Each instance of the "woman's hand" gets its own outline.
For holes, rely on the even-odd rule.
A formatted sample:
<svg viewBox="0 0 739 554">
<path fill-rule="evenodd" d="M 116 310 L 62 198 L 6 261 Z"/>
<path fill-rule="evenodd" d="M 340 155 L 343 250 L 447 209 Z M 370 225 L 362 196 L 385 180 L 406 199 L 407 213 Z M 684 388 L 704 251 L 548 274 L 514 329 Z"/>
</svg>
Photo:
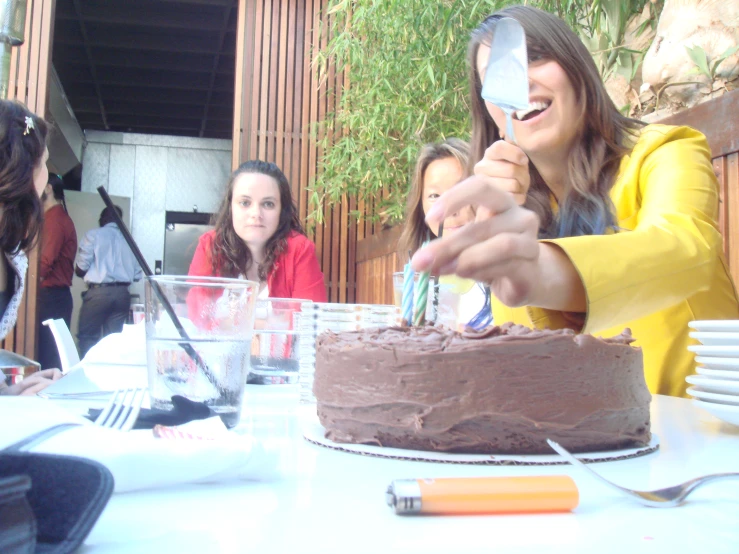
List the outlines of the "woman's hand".
<svg viewBox="0 0 739 554">
<path fill-rule="evenodd" d="M 21 382 L 5 388 L 0 388 L 0 394 L 7 395 L 25 395 L 27 396 L 34 395 L 62 377 L 62 373 L 57 369 L 49 369 L 35 372 L 29 376 L 24 378 Z"/>
<path fill-rule="evenodd" d="M 473 176 L 452 188 L 437 200 L 429 211 L 426 218 L 429 223 L 440 221 L 463 206 L 470 205 L 477 206 L 477 218 L 475 222 L 467 225 L 451 236 L 431 242 L 428 246 L 418 251 L 411 262 L 415 270 L 438 272 L 442 274 L 452 273 L 481 282 L 489 284 L 496 297 L 508 306 L 521 306 L 529 303 L 540 278 L 538 261 L 540 253 L 538 238 L 539 221 L 536 214 L 519 206 L 512 195 L 499 187 L 497 179 L 479 176 Z"/>
<path fill-rule="evenodd" d="M 439 222 L 465 205 L 474 205 L 477 209 L 476 221 L 462 228 L 451 236 L 433 241 L 413 255 L 412 264 L 414 270 L 445 274 L 451 273 L 491 285 L 491 292 L 503 303 L 512 307 L 527 305 L 572 312 L 583 312 L 586 308 L 586 294 L 578 272 L 564 252 L 557 245 L 538 242 L 539 220 L 535 213 L 519 206 L 510 193 L 499 188 L 494 179 L 477 175 L 467 179 L 446 192 L 437 200 L 427 214 L 427 222 Z"/>
<path fill-rule="evenodd" d="M 490 177 L 490 183 L 495 184 L 499 189 L 511 193 L 519 206 L 524 204 L 530 185 L 529 160 L 525 153 L 518 146 L 499 139 L 487 149 L 482 160 L 477 163 L 474 168 L 474 175 Z"/>
</svg>

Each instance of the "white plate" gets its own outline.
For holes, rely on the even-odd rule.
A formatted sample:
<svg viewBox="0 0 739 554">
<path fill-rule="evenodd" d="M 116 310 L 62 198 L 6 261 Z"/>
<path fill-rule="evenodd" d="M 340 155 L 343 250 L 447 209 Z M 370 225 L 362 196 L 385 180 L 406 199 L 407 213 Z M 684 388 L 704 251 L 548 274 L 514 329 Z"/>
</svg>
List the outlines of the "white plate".
<svg viewBox="0 0 739 554">
<path fill-rule="evenodd" d="M 712 392 L 708 392 L 701 390 L 696 387 L 688 387 L 687 392 L 690 395 L 707 402 L 739 407 L 739 396 L 733 395 L 721 394 Z"/>
<path fill-rule="evenodd" d="M 727 405 L 701 401 L 693 399 L 693 404 L 707 411 L 716 417 L 731 424 L 739 426 L 739 406 Z"/>
<path fill-rule="evenodd" d="M 307 416 L 303 415 L 301 422 L 303 437 L 311 443 L 337 450 L 356 454 L 387 458 L 429 462 L 463 464 L 502 465 L 561 465 L 569 463 L 557 454 L 524 455 L 500 454 L 464 454 L 411 450 L 360 444 L 337 443 L 325 437 L 325 429 L 315 415 Z M 659 437 L 652 432 L 650 442 L 647 446 L 609 451 L 582 453 L 577 454 L 578 459 L 587 463 L 610 461 L 625 459 L 641 456 L 654 452 L 659 448 Z"/>
<path fill-rule="evenodd" d="M 689 336 L 699 341 L 704 345 L 715 346 L 739 346 L 739 332 L 690 332 Z"/>
<path fill-rule="evenodd" d="M 725 370 L 717 369 L 713 369 L 706 367 L 696 366 L 696 373 L 700 375 L 704 375 L 716 379 L 726 379 L 739 382 L 739 371 Z"/>
<path fill-rule="evenodd" d="M 686 381 L 691 384 L 697 386 L 706 391 L 732 395 L 739 395 L 739 381 L 733 380 L 722 380 L 703 375 L 691 375 L 686 377 Z M 738 396 L 737 401 L 739 401 L 739 396 Z"/>
<path fill-rule="evenodd" d="M 739 358 L 739 345 L 735 346 L 719 346 L 697 345 L 688 345 L 688 350 L 702 356 L 730 357 Z"/>
<path fill-rule="evenodd" d="M 701 320 L 697 321 L 692 321 L 688 323 L 688 326 L 698 331 L 713 332 L 739 332 L 739 320 Z"/>
<path fill-rule="evenodd" d="M 108 396 L 114 391 L 120 388 L 132 388 L 141 387 L 146 388 L 148 384 L 147 370 L 145 366 L 125 366 L 121 365 L 107 366 L 96 364 L 87 364 L 83 362 L 72 369 L 65 376 L 38 393 L 38 396 L 49 398 L 71 398 L 76 396 L 80 398 L 91 397 L 103 397 Z"/>
<path fill-rule="evenodd" d="M 725 370 L 739 370 L 739 359 L 735 358 L 728 358 L 705 356 L 696 356 L 695 361 L 705 367 L 709 368 Z"/>
</svg>

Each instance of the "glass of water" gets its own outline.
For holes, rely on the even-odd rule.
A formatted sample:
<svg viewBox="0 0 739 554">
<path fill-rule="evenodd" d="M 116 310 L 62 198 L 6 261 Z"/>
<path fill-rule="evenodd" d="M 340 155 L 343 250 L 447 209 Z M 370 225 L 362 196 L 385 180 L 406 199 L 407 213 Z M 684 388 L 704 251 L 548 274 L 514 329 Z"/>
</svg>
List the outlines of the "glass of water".
<svg viewBox="0 0 739 554">
<path fill-rule="evenodd" d="M 172 396 L 179 395 L 196 402 L 203 402 L 219 415 L 229 428 L 239 423 L 245 382 L 248 371 L 253 329 L 255 303 L 260 284 L 252 281 L 211 277 L 179 276 L 153 276 L 148 278 L 145 287 L 147 358 L 149 389 L 152 408 L 169 409 L 173 407 Z"/>
<path fill-rule="evenodd" d="M 254 331 L 251 349 L 250 370 L 248 384 L 297 384 L 299 366 L 301 358 L 301 318 L 303 314 L 304 306 L 312 304 L 310 300 L 295 299 L 270 298 L 256 300 Z"/>
</svg>

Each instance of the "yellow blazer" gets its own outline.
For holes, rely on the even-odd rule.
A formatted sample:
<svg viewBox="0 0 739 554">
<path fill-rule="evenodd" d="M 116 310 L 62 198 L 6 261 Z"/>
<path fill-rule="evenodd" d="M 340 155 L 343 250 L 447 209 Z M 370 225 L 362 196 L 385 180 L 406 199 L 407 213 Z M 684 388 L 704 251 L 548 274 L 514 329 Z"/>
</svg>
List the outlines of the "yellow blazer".
<svg viewBox="0 0 739 554">
<path fill-rule="evenodd" d="M 623 158 L 617 178 L 610 194 L 619 230 L 615 234 L 563 238 L 543 241 L 556 244 L 568 255 L 583 281 L 587 297 L 587 310 L 581 331 L 606 337 L 618 334 L 627 326 L 643 351 L 646 382 L 651 393 L 685 396 L 685 377 L 694 372 L 694 356 L 686 348 L 697 342 L 688 337 L 690 320 L 739 319 L 739 301 L 723 253 L 722 238 L 718 229 L 718 183 L 712 166 L 710 149 L 704 136 L 692 128 L 660 125 L 645 126 L 632 152 Z M 535 307 L 510 308 L 492 298 L 495 323 L 510 321 L 531 327 L 555 329 L 572 326 L 573 315 Z"/>
</svg>

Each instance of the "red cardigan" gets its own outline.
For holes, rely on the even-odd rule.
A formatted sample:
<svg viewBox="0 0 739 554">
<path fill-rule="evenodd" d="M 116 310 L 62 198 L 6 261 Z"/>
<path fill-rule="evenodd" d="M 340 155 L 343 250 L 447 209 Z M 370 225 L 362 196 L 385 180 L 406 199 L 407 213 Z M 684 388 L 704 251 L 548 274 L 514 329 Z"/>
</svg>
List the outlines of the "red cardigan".
<svg viewBox="0 0 739 554">
<path fill-rule="evenodd" d="M 302 234 L 292 231 L 288 236 L 286 249 L 276 260 L 271 271 L 267 277 L 267 281 L 270 298 L 291 298 L 311 300 L 315 302 L 326 302 L 327 298 L 324 278 L 317 260 L 314 244 Z M 212 247 L 215 236 L 215 230 L 202 234 L 188 272 L 189 275 L 204 276 L 213 276 L 211 259 Z M 219 272 L 214 276 L 220 276 Z"/>
</svg>

